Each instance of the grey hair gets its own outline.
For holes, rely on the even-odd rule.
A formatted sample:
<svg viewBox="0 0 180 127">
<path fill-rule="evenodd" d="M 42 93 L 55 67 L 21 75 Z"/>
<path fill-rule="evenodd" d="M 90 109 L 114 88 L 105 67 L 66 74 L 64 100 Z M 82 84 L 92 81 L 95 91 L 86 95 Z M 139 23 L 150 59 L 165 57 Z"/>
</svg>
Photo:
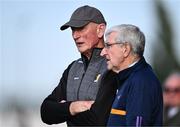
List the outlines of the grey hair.
<svg viewBox="0 0 180 127">
<path fill-rule="evenodd" d="M 180 72 L 178 71 L 174 71 L 172 72 L 168 75 L 164 81 L 163 85 L 164 83 L 164 87 L 167 87 L 165 86 L 167 81 L 170 79 L 174 78 L 179 79 L 180 77 Z"/>
<path fill-rule="evenodd" d="M 118 34 L 116 38 L 115 39 L 116 42 L 127 43 L 129 43 L 132 47 L 132 51 L 135 55 L 136 54 L 140 56 L 143 56 L 145 45 L 145 36 L 143 32 L 136 26 L 128 24 L 121 24 L 123 25 L 118 25 L 111 28 L 107 30 L 107 32 L 105 34 L 106 39 L 112 32 L 116 32 Z"/>
<path fill-rule="evenodd" d="M 176 77 L 179 77 L 180 79 L 180 72 L 176 71 L 171 72 L 168 76 L 167 79 L 170 77 L 174 77 L 172 76 Z"/>
</svg>

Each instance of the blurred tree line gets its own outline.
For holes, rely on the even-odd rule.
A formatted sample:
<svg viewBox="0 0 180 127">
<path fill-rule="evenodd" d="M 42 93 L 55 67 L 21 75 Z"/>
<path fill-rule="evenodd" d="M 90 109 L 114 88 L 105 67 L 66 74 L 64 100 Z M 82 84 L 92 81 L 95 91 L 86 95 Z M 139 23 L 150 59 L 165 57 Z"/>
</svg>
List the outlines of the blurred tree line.
<svg viewBox="0 0 180 127">
<path fill-rule="evenodd" d="M 171 18 L 170 18 L 168 14 L 168 10 L 166 9 L 164 4 L 162 0 L 154 0 L 155 4 L 156 13 L 157 15 L 158 27 L 156 35 L 155 46 L 154 44 L 153 52 L 152 57 L 153 55 L 152 63 L 153 69 L 154 67 L 155 72 L 162 83 L 171 72 L 178 71 L 180 70 L 180 64 L 178 60 L 179 57 L 177 56 L 179 55 L 174 49 L 174 44 L 178 44 L 180 42 L 174 42 L 173 37 L 174 39 L 174 37 Z"/>
</svg>

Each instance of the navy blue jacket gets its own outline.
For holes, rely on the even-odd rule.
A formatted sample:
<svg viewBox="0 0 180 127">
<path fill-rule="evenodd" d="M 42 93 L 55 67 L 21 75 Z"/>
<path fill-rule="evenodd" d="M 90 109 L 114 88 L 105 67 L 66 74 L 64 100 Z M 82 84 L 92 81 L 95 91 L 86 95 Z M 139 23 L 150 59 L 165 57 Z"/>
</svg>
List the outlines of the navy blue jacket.
<svg viewBox="0 0 180 127">
<path fill-rule="evenodd" d="M 152 69 L 149 64 L 147 64 L 143 56 L 134 66 L 133 66 L 122 71 L 118 73 L 118 79 L 119 87 L 117 92 L 116 97 L 113 103 L 107 126 L 138 126 L 136 127 L 143 126 L 160 126 L 162 125 L 163 113 L 163 106 L 162 89 L 160 84 L 158 80 L 152 70 Z"/>
</svg>

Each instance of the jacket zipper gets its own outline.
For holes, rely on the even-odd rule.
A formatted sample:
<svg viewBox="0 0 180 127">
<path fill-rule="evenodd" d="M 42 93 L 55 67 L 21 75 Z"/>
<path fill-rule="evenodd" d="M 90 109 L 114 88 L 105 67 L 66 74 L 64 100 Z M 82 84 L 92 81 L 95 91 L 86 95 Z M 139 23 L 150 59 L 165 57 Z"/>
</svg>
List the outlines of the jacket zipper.
<svg viewBox="0 0 180 127">
<path fill-rule="evenodd" d="M 83 73 L 80 83 L 77 93 L 77 100 L 79 100 L 79 93 L 82 82 L 83 78 L 85 73 Z"/>
</svg>

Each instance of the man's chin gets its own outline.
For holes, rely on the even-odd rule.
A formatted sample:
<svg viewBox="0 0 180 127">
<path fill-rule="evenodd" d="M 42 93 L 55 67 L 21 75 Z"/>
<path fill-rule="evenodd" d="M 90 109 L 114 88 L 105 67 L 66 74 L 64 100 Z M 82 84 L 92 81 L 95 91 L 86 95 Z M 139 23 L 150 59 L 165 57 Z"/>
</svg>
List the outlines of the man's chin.
<svg viewBox="0 0 180 127">
<path fill-rule="evenodd" d="M 111 65 L 108 64 L 107 68 L 109 69 L 107 70 L 112 70 L 114 72 L 118 73 L 119 71 Z"/>
<path fill-rule="evenodd" d="M 83 47 L 79 47 L 78 50 L 80 53 L 85 55 L 86 54 L 92 53 L 90 52 L 92 51 L 88 49 Z"/>
<path fill-rule="evenodd" d="M 112 66 L 108 64 L 107 67 L 108 70 L 112 70 Z"/>
<path fill-rule="evenodd" d="M 78 51 L 83 54 L 85 52 L 84 49 L 80 48 L 78 48 Z"/>
<path fill-rule="evenodd" d="M 113 72 L 118 73 L 120 72 L 116 69 L 111 69 Z"/>
</svg>

